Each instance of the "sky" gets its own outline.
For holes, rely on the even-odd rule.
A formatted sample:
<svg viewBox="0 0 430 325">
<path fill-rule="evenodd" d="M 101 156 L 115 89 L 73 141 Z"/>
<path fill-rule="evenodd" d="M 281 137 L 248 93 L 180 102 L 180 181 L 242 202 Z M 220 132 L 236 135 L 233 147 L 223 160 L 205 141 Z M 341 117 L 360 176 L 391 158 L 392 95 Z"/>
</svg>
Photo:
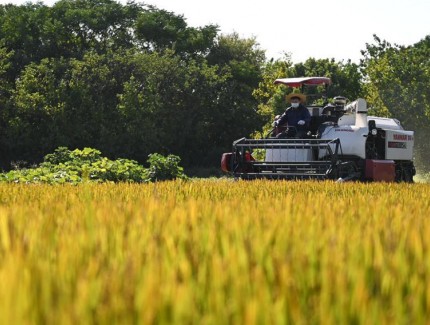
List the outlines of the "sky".
<svg viewBox="0 0 430 325">
<path fill-rule="evenodd" d="M 143 2 L 184 16 L 189 26 L 199 27 L 211 24 L 218 25 L 222 34 L 238 33 L 241 38 L 255 37 L 261 49 L 266 50 L 266 58 L 282 59 L 285 53 L 289 53 L 294 63 L 302 62 L 311 57 L 318 59 L 333 58 L 337 61 L 348 60 L 358 63 L 362 56 L 360 51 L 366 49 L 366 43 L 373 43 L 373 34 L 393 44 L 412 45 L 430 34 L 430 0 L 306 0 L 302 1 L 280 0 L 219 0 L 215 1 L 197 0 L 145 0 Z M 27 0 L 0 0 L 0 4 L 10 3 L 23 4 Z M 56 0 L 44 0 L 45 5 L 52 5 Z M 118 2 L 125 4 L 127 0 L 122 0 Z"/>
</svg>

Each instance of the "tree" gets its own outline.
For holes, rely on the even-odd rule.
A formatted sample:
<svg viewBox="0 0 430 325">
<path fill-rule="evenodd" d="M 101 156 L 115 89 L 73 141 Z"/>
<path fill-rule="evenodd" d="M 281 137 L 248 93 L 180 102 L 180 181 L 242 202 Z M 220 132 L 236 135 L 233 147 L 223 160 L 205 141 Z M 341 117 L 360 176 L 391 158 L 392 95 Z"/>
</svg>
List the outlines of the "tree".
<svg viewBox="0 0 430 325">
<path fill-rule="evenodd" d="M 134 67 L 133 72 L 129 80 L 125 83 L 124 92 L 120 94 L 118 107 L 123 116 L 124 124 L 127 131 L 123 134 L 129 139 L 124 144 L 124 148 L 139 160 L 146 158 L 149 153 L 157 151 L 164 153 L 173 153 L 181 156 L 186 164 L 201 164 L 206 162 L 208 149 L 219 146 L 221 128 L 211 128 L 212 124 L 216 120 L 215 116 L 222 107 L 218 104 L 218 95 L 224 88 L 227 75 L 219 74 L 216 67 L 211 67 L 204 63 L 189 59 L 186 65 L 182 64 L 182 60 L 171 51 L 167 51 L 163 54 L 154 53 L 150 54 L 136 54 L 130 62 Z"/>
<path fill-rule="evenodd" d="M 0 41 L 3 67 L 8 67 L 0 71 L 4 81 L 1 85 L 3 109 L 2 114 L 4 125 L 2 139 L 7 160 L 24 160 L 37 163 L 48 152 L 59 146 L 78 147 L 95 147 L 112 156 L 124 155 L 144 161 L 150 152 L 180 153 L 188 163 L 201 163 L 209 155 L 200 153 L 210 148 L 219 148 L 230 144 L 232 136 L 221 134 L 231 122 L 242 123 L 233 134 L 250 133 L 254 125 L 242 122 L 240 118 L 247 102 L 260 67 L 254 61 L 246 76 L 249 60 L 244 64 L 240 62 L 241 51 L 249 51 L 249 45 L 235 49 L 235 61 L 230 65 L 224 60 L 221 67 L 216 63 L 208 63 L 207 58 L 215 46 L 219 27 L 210 25 L 199 28 L 189 27 L 183 17 L 157 8 L 131 2 L 124 6 L 112 0 L 60 0 L 51 7 L 30 3 L 20 6 L 8 5 L 0 7 Z M 237 101 L 237 109 L 231 110 L 230 100 Z M 252 74 L 253 82 L 242 81 Z M 236 45 L 242 41 L 236 37 Z M 235 90 L 242 92 L 236 96 Z"/>
<path fill-rule="evenodd" d="M 160 10 L 153 6 L 148 6 L 148 9 L 140 12 L 135 25 L 136 36 L 142 47 L 149 51 L 160 51 L 171 50 L 184 57 L 206 54 L 212 47 L 219 28 L 215 25 L 210 25 L 199 28 L 194 28 L 188 26 L 184 17 L 165 10 Z"/>
<path fill-rule="evenodd" d="M 236 32 L 230 35 L 221 35 L 207 57 L 208 63 L 217 67 L 220 74 L 226 73 L 230 75 L 218 97 L 218 108 L 213 116 L 214 120 L 209 124 L 215 129 L 219 130 L 219 137 L 226 140 L 218 140 L 222 147 L 229 148 L 233 139 L 249 135 L 262 125 L 264 121 L 258 113 L 258 103 L 253 94 L 254 89 L 258 87 L 262 77 L 262 69 L 265 59 L 265 53 L 260 48 L 255 38 L 241 39 Z"/>
<path fill-rule="evenodd" d="M 38 64 L 34 63 L 28 65 L 17 80 L 16 88 L 11 99 L 12 113 L 13 117 L 9 120 L 8 139 L 9 143 L 15 143 L 10 149 L 13 157 L 20 157 L 20 160 L 37 161 L 45 154 L 60 146 L 80 147 L 89 146 L 100 148 L 111 154 L 115 151 L 115 135 L 118 131 L 118 123 L 119 115 L 116 110 L 116 94 L 123 88 L 118 74 L 119 64 L 115 69 L 114 58 L 93 53 L 85 55 L 84 60 L 44 59 Z"/>
<path fill-rule="evenodd" d="M 52 141 L 58 133 L 52 129 L 56 127 L 52 122 L 56 115 L 56 111 L 62 108 L 60 101 L 60 94 L 57 90 L 58 80 L 55 75 L 59 66 L 63 63 L 52 60 L 44 59 L 39 64 L 33 63 L 27 65 L 17 82 L 9 103 L 10 115 L 6 132 L 6 141 L 9 145 L 9 152 L 11 159 L 16 160 L 34 161 L 35 157 L 52 149 Z"/>
<path fill-rule="evenodd" d="M 287 92 L 286 87 L 280 87 L 274 84 L 274 80 L 281 78 L 295 77 L 293 73 L 291 57 L 286 53 L 284 59 L 274 60 L 273 59 L 265 64 L 262 70 L 262 79 L 257 88 L 254 89 L 253 94 L 259 104 L 258 105 L 258 113 L 264 120 L 264 125 L 262 129 L 262 133 L 258 131 L 254 135 L 258 137 L 261 137 L 271 129 L 271 123 L 276 115 L 285 112 L 285 96 Z"/>
<path fill-rule="evenodd" d="M 133 32 L 134 23 L 140 13 L 144 10 L 143 5 L 138 5 L 134 3 L 130 3 L 125 6 L 114 0 L 60 0 L 54 4 L 51 10 L 51 20 L 45 23 L 47 34 L 50 40 L 54 40 L 56 50 L 64 56 L 82 59 L 84 55 L 87 51 L 97 52 L 99 54 L 107 53 L 109 51 L 121 49 L 128 49 L 134 47 L 135 42 Z"/>
<path fill-rule="evenodd" d="M 13 51 L 9 52 L 6 48 L 0 46 L 0 165 L 5 165 L 10 159 L 7 148 L 8 144 L 6 137 L 7 130 L 10 113 L 8 109 L 8 100 L 12 91 L 13 87 L 12 83 L 8 80 L 7 76 L 8 72 L 12 65 L 11 60 L 12 55 L 13 57 Z"/>
<path fill-rule="evenodd" d="M 346 63 L 342 61 L 337 63 L 334 59 L 319 59 L 309 58 L 303 63 L 299 63 L 293 66 L 294 75 L 306 77 L 315 76 L 323 76 L 331 78 L 332 83 L 328 90 L 327 94 L 329 98 L 339 95 L 344 96 L 352 100 L 353 100 L 363 95 L 362 86 L 362 76 L 358 65 L 348 60 Z"/>
<path fill-rule="evenodd" d="M 426 36 L 423 40 L 411 46 L 393 45 L 379 38 L 375 34 L 374 38 L 375 44 L 367 44 L 363 56 L 362 67 L 366 77 L 365 89 L 373 112 L 395 117 L 400 120 L 406 129 L 415 130 L 417 164 L 420 168 L 429 171 L 428 162 L 430 158 L 430 146 L 427 139 L 430 134 L 430 93 L 428 85 L 430 84 L 430 59 L 428 55 L 430 48 L 430 36 Z"/>
<path fill-rule="evenodd" d="M 0 38 L 2 46 L 8 51 L 12 53 L 11 62 L 11 68 L 8 72 L 7 77 L 10 82 L 13 82 L 22 69 L 28 64 L 34 61 L 38 61 L 47 55 L 43 45 L 45 40 L 43 36 L 43 30 L 44 22 L 49 20 L 48 8 L 40 3 L 33 4 L 29 3 L 23 6 L 5 5 L 0 5 Z"/>
</svg>

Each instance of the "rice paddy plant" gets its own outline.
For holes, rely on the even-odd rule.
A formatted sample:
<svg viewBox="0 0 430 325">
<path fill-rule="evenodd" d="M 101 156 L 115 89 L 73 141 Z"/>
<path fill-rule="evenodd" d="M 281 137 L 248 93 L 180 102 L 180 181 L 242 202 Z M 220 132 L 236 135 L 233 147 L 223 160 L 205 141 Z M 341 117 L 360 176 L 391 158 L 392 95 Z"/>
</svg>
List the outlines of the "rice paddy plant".
<svg viewBox="0 0 430 325">
<path fill-rule="evenodd" d="M 0 184 L 0 324 L 94 324 L 173 324 L 426 324 L 430 320 L 430 188 L 429 184 L 366 184 L 322 182 L 230 181 L 199 180 L 195 181 L 174 181 L 146 184 L 92 184 L 52 186 L 44 185 Z"/>
</svg>

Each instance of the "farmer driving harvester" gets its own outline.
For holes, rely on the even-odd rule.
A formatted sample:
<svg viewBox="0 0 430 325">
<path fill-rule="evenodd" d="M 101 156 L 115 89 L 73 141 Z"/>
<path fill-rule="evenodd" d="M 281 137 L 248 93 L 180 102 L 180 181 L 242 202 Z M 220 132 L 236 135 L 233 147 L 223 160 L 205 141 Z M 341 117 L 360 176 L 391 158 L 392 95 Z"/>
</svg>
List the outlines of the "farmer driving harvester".
<svg viewBox="0 0 430 325">
<path fill-rule="evenodd" d="M 306 100 L 306 96 L 300 93 L 292 93 L 286 96 L 286 100 L 291 104 L 282 115 L 275 119 L 273 126 L 275 126 L 276 137 L 287 137 L 304 138 L 309 129 L 309 127 L 311 116 L 308 110 L 304 104 Z"/>
</svg>

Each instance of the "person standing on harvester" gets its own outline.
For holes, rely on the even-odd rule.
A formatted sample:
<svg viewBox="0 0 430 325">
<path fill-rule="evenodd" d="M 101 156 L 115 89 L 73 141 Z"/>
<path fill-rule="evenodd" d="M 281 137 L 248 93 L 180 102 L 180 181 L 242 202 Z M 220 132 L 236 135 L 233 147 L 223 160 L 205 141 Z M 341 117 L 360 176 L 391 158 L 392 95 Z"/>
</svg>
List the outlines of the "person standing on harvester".
<svg viewBox="0 0 430 325">
<path fill-rule="evenodd" d="M 303 138 L 306 134 L 309 129 L 310 119 L 311 121 L 311 116 L 308 110 L 304 104 L 306 100 L 306 96 L 302 94 L 298 93 L 293 93 L 287 96 L 286 100 L 292 105 L 286 109 L 286 110 L 274 123 L 275 126 L 285 126 L 287 125 L 290 129 L 287 134 L 291 135 L 291 127 L 295 128 L 296 132 L 295 137 L 298 138 Z"/>
</svg>

